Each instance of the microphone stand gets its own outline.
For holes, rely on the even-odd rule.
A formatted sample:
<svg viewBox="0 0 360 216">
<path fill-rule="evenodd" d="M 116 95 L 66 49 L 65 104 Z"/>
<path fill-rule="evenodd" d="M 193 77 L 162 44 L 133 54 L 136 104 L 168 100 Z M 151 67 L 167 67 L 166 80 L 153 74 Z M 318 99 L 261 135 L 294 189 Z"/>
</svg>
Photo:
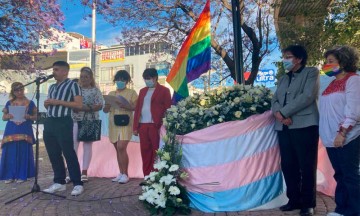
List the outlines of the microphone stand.
<svg viewBox="0 0 360 216">
<path fill-rule="evenodd" d="M 40 90 L 40 86 L 39 85 L 54 77 L 51 75 L 50 76 L 37 78 L 33 81 L 21 86 L 18 87 L 14 90 L 21 88 L 23 88 L 33 83 L 36 83 L 36 101 L 37 111 L 36 115 L 37 117 L 36 124 L 35 143 L 36 147 L 35 160 L 35 177 L 34 184 L 30 192 L 28 192 L 6 202 L 5 201 L 5 205 L 9 204 L 14 201 L 19 199 L 29 194 L 40 192 L 47 194 L 49 194 L 66 199 L 66 196 L 45 192 L 40 190 L 40 186 L 38 184 L 38 180 L 39 160 L 39 141 L 38 137 L 39 133 L 39 110 Z"/>
</svg>

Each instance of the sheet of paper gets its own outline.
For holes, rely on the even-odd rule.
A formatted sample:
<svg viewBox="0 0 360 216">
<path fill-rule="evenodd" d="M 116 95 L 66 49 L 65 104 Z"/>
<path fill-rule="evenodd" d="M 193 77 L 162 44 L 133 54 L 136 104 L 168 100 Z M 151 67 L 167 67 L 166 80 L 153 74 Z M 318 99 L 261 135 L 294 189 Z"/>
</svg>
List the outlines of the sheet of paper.
<svg viewBox="0 0 360 216">
<path fill-rule="evenodd" d="M 104 95 L 103 96 L 106 104 L 110 104 L 113 108 L 119 109 L 120 108 L 119 104 L 120 104 L 123 106 L 121 107 L 130 108 L 131 106 L 128 100 L 125 98 L 121 96 Z"/>
<path fill-rule="evenodd" d="M 13 118 L 9 120 L 11 121 L 18 122 L 23 122 L 27 120 L 25 118 L 26 106 L 9 106 L 9 113 L 13 115 Z"/>
</svg>

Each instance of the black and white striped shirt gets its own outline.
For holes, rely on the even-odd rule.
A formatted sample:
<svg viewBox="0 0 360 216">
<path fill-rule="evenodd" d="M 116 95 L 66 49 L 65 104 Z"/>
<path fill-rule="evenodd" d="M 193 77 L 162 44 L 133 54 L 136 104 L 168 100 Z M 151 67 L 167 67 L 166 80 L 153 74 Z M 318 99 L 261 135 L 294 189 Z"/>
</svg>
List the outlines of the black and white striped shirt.
<svg viewBox="0 0 360 216">
<path fill-rule="evenodd" d="M 61 100 L 69 102 L 74 101 L 74 97 L 76 96 L 80 96 L 81 95 L 81 91 L 79 85 L 75 82 L 69 79 L 67 79 L 62 82 L 58 84 L 52 84 L 49 89 L 48 95 L 48 99 L 54 99 Z M 67 107 L 59 105 L 49 105 L 47 109 L 47 116 L 50 117 L 63 117 L 70 116 L 71 118 L 72 108 Z"/>
</svg>

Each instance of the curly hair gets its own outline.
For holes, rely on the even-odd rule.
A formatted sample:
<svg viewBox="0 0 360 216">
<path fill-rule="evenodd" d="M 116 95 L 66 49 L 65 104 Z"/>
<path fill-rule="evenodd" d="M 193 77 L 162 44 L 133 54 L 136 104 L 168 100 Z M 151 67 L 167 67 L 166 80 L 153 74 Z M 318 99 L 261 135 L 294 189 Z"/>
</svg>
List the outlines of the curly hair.
<svg viewBox="0 0 360 216">
<path fill-rule="evenodd" d="M 341 69 L 342 68 L 344 72 L 356 72 L 358 68 L 359 59 L 359 55 L 358 51 L 354 48 L 349 46 L 335 46 L 335 47 L 325 52 L 324 56 L 326 59 L 329 55 L 333 55 L 338 61 Z"/>
</svg>

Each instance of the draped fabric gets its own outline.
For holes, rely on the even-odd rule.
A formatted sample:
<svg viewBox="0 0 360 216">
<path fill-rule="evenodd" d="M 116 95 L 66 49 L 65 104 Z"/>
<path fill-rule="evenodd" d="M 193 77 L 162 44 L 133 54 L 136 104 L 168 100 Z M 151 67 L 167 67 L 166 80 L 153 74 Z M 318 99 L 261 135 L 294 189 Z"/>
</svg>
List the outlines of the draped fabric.
<svg viewBox="0 0 360 216">
<path fill-rule="evenodd" d="M 183 166 L 190 176 L 186 181 L 181 182 L 188 190 L 191 202 L 191 207 L 207 212 L 239 211 L 257 209 L 268 209 L 275 208 L 287 202 L 280 164 L 280 157 L 277 137 L 274 128 L 274 120 L 270 111 L 259 115 L 254 115 L 242 121 L 227 122 L 213 126 L 181 136 L 183 153 Z M 88 170 L 89 176 L 104 177 L 114 177 L 119 173 L 115 150 L 107 137 L 103 136 L 102 140 L 93 144 L 93 157 Z M 319 142 L 317 190 L 333 197 L 336 184 L 332 176 L 334 172 L 327 155 L 325 147 Z M 139 142 L 130 142 L 128 146 L 129 162 L 129 176 L 135 178 L 143 178 L 142 167 Z M 161 135 L 165 134 L 164 128 L 162 128 Z M 107 120 L 102 114 L 100 119 Z M 79 148 L 80 155 L 83 150 Z"/>
</svg>

